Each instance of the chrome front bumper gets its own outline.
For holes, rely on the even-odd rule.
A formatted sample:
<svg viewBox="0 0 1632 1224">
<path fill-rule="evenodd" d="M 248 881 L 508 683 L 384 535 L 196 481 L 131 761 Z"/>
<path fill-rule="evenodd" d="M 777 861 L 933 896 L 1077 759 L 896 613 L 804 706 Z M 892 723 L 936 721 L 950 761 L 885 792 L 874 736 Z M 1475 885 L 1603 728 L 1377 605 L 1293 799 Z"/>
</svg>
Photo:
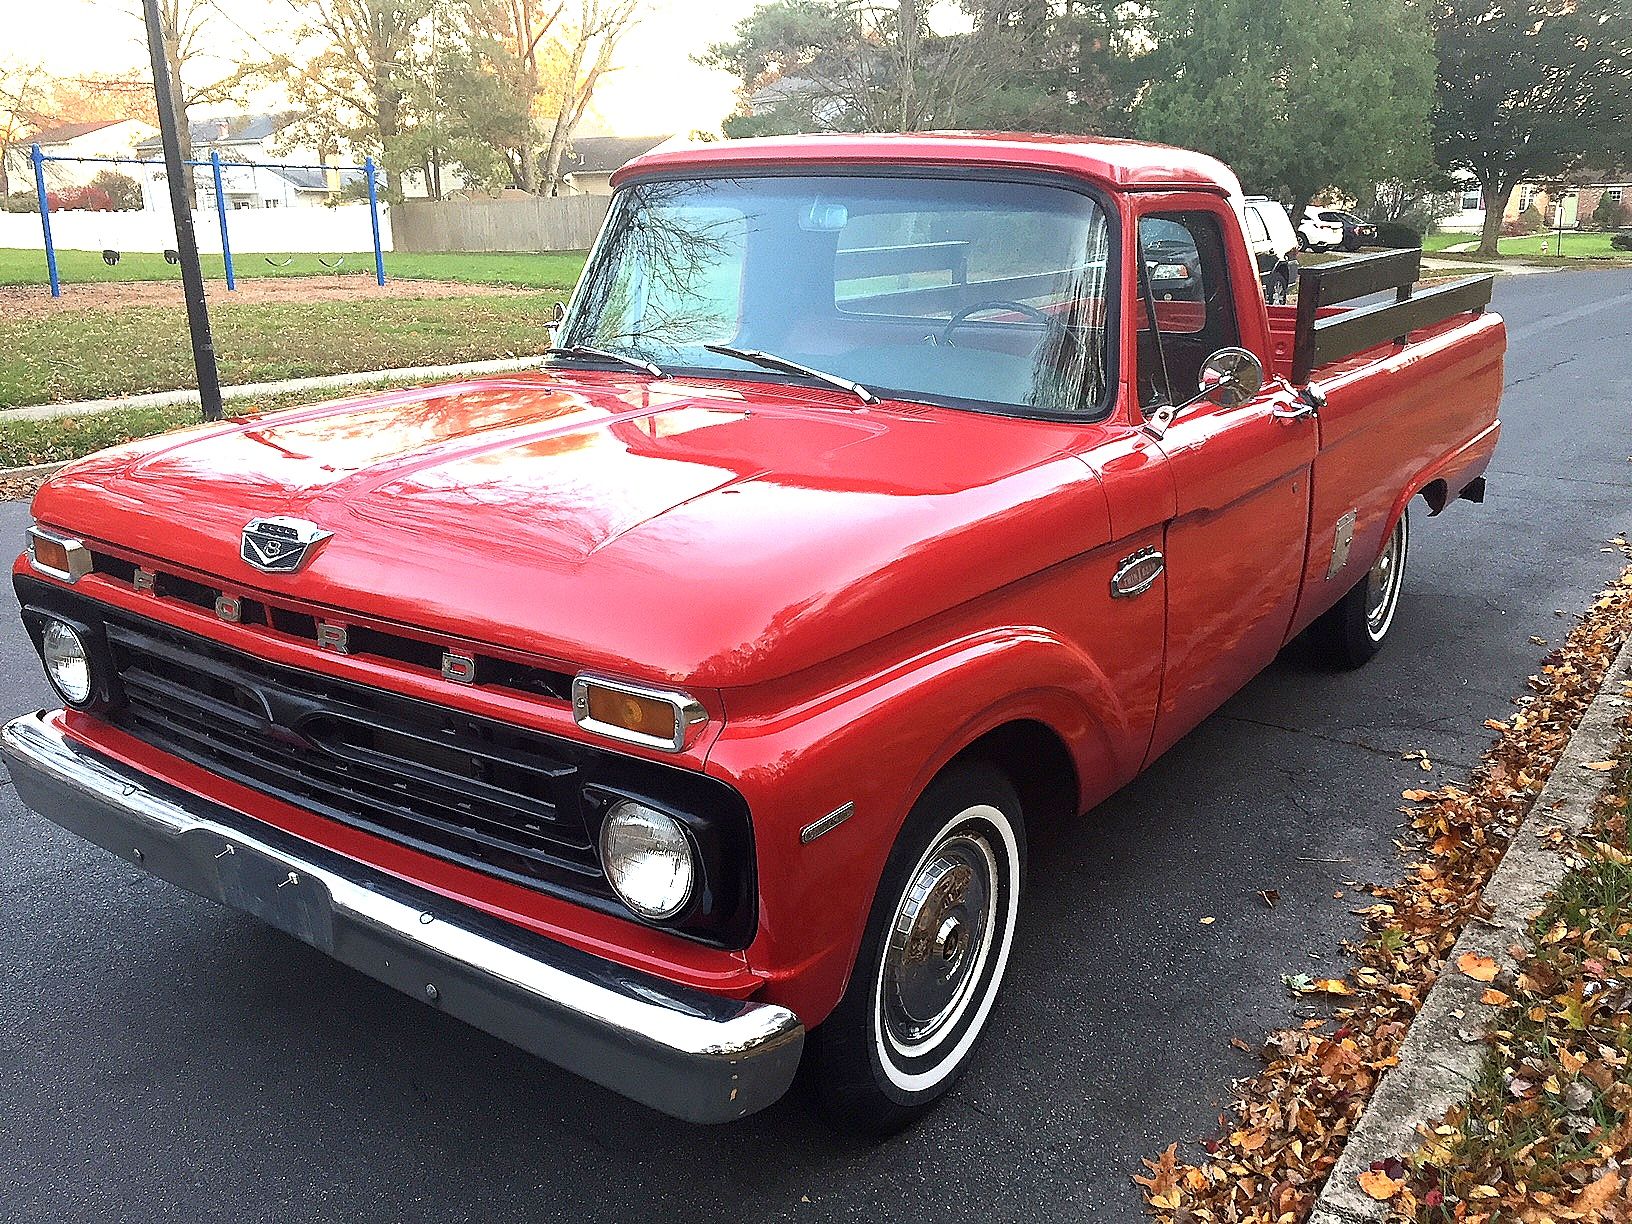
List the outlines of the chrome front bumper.
<svg viewBox="0 0 1632 1224">
<path fill-rule="evenodd" d="M 21 801 L 46 818 L 178 886 L 251 914 L 392 987 L 603 1086 L 683 1120 L 712 1123 L 736 1119 L 771 1104 L 788 1089 L 800 1059 L 805 1030 L 795 1014 L 779 1006 L 725 999 L 620 966 L 513 926 L 287 835 L 237 812 L 150 779 L 68 739 L 45 712 L 17 718 L 0 730 L 0 745 Z"/>
</svg>

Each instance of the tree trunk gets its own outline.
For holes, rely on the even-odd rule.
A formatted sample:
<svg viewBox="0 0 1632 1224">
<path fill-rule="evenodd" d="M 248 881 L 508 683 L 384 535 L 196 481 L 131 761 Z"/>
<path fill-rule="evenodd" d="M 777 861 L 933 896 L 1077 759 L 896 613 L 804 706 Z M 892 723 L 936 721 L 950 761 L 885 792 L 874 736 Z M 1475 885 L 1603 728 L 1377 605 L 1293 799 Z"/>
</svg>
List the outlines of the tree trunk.
<svg viewBox="0 0 1632 1224">
<path fill-rule="evenodd" d="M 190 126 L 188 97 L 181 78 L 181 51 L 178 25 L 171 13 L 162 13 L 162 38 L 164 58 L 170 79 L 170 87 L 175 107 L 184 189 L 190 208 L 198 208 L 194 169 L 189 163 L 193 159 L 193 145 Z"/>
<path fill-rule="evenodd" d="M 900 110 L 898 131 L 913 131 L 919 126 L 916 114 L 916 75 L 918 64 L 918 42 L 919 26 L 916 0 L 899 0 L 897 11 L 898 37 L 900 45 L 898 61 L 900 77 Z"/>
<path fill-rule="evenodd" d="M 1498 173 L 1488 177 L 1484 175 L 1479 176 L 1485 209 L 1485 213 L 1478 254 L 1492 256 L 1499 255 L 1499 242 L 1507 201 L 1516 183 L 1507 176 Z"/>
<path fill-rule="evenodd" d="M 11 148 L 0 149 L 0 206 L 6 201 L 10 193 L 9 171 L 6 163 L 11 153 Z"/>
</svg>

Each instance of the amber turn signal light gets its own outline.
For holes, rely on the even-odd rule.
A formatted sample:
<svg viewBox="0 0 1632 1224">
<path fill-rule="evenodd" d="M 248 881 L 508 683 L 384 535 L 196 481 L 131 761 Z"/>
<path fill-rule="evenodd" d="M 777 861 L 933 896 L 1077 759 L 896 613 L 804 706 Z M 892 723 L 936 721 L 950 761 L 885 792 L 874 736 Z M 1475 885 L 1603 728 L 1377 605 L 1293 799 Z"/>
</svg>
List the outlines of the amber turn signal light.
<svg viewBox="0 0 1632 1224">
<path fill-rule="evenodd" d="M 91 570 L 91 553 L 81 540 L 34 525 L 28 530 L 28 551 L 33 568 L 52 577 L 68 583 L 75 583 Z"/>
<path fill-rule="evenodd" d="M 691 729 L 707 720 L 706 712 L 695 699 L 684 693 L 651 689 L 596 677 L 578 676 L 573 683 L 574 717 L 581 727 L 609 737 L 668 751 L 683 750 Z"/>
</svg>

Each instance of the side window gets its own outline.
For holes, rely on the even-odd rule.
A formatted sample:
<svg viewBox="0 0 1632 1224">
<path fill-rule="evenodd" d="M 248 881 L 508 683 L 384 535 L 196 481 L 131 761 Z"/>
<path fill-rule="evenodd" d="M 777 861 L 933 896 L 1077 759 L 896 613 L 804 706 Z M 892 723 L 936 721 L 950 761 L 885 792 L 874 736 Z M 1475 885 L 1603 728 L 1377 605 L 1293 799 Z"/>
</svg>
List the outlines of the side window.
<svg viewBox="0 0 1632 1224">
<path fill-rule="evenodd" d="M 1239 331 L 1220 221 L 1210 211 L 1149 213 L 1139 220 L 1139 302 L 1136 307 L 1138 363 L 1137 373 L 1141 408 L 1148 410 L 1165 403 L 1184 402 L 1195 394 L 1202 365 L 1216 350 L 1239 343 Z"/>
</svg>

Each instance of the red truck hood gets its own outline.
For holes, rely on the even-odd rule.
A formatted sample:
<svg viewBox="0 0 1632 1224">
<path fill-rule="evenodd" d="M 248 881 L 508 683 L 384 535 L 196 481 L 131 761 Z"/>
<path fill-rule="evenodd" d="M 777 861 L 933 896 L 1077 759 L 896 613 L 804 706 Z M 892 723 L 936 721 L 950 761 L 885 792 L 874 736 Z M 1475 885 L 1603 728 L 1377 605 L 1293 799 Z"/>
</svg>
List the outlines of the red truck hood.
<svg viewBox="0 0 1632 1224">
<path fill-rule="evenodd" d="M 1088 467 L 1069 453 L 1081 432 L 1058 425 L 897 403 L 858 411 L 847 396 L 747 382 L 659 381 L 589 372 L 548 372 L 373 396 L 212 426 L 120 447 L 75 464 L 41 489 L 34 506 L 38 520 L 258 589 L 553 658 L 564 665 L 721 688 L 790 674 L 1101 543 L 1108 534 L 1104 496 Z M 245 522 L 273 513 L 308 518 L 334 533 L 302 572 L 281 577 L 252 571 L 238 556 Z"/>
</svg>

